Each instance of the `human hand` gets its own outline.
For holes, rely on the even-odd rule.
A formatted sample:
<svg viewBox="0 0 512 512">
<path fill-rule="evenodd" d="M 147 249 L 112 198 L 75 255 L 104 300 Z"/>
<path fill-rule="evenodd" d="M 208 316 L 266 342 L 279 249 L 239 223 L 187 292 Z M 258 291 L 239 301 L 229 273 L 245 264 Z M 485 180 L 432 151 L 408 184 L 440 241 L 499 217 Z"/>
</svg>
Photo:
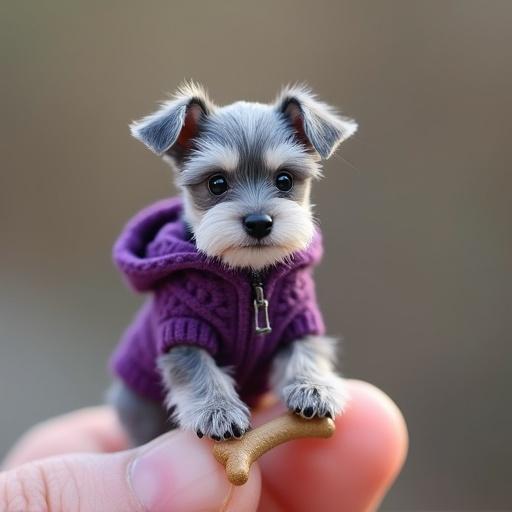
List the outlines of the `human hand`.
<svg viewBox="0 0 512 512">
<path fill-rule="evenodd" d="M 38 511 L 128 512 L 173 510 L 179 512 L 215 511 L 258 512 L 348 511 L 353 512 L 375 510 L 402 466 L 407 450 L 407 433 L 403 417 L 390 399 L 375 387 L 359 381 L 347 381 L 351 399 L 345 415 L 336 419 L 336 433 L 328 440 L 305 439 L 284 444 L 269 452 L 252 467 L 248 483 L 238 488 L 228 483 L 223 468 L 212 456 L 210 442 L 185 432 L 174 431 L 136 449 L 127 449 L 127 441 L 113 411 L 107 407 L 84 409 L 43 423 L 26 433 L 6 458 L 0 478 L 0 511 Z M 254 414 L 254 424 L 261 424 L 282 412 L 282 406 L 277 404 Z"/>
</svg>

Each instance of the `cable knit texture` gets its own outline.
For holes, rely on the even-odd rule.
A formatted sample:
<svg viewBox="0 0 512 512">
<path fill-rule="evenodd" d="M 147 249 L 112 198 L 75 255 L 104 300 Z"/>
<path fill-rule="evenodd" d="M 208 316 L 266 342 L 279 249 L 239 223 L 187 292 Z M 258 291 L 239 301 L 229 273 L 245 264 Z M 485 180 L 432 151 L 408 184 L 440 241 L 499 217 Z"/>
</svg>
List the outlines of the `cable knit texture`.
<svg viewBox="0 0 512 512">
<path fill-rule="evenodd" d="M 288 262 L 275 266 L 262 273 L 272 329 L 270 334 L 256 334 L 254 327 L 253 291 L 249 271 L 230 269 L 217 260 L 208 257 L 198 251 L 193 241 L 189 240 L 182 218 L 182 204 L 179 197 L 158 202 L 139 213 L 128 223 L 114 247 L 113 258 L 132 288 L 139 292 L 151 292 L 148 299 L 124 334 L 111 359 L 111 370 L 136 392 L 148 398 L 159 401 L 164 400 L 164 391 L 156 365 L 157 357 L 177 345 L 188 344 L 200 347 L 208 351 L 221 367 L 230 367 L 242 399 L 251 404 L 257 396 L 268 389 L 268 372 L 273 356 L 282 345 L 307 335 L 324 333 L 324 324 L 317 306 L 311 268 L 320 260 L 322 253 L 321 234 L 317 231 L 309 247 L 305 250 L 294 254 Z"/>
</svg>

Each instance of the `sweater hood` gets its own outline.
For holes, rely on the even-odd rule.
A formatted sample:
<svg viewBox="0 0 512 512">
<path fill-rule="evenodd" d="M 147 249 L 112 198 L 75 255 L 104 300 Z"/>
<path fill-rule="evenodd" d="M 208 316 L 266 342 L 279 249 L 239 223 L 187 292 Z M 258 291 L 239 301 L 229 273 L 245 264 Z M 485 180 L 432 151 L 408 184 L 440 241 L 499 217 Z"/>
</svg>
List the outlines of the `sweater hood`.
<svg viewBox="0 0 512 512">
<path fill-rule="evenodd" d="M 131 287 L 140 292 L 153 290 L 163 280 L 175 272 L 189 269 L 202 270 L 222 275 L 231 280 L 247 279 L 247 270 L 230 268 L 217 259 L 208 257 L 203 253 L 199 252 L 193 240 L 189 237 L 182 217 L 183 207 L 181 199 L 177 197 L 159 201 L 140 211 L 126 225 L 113 248 L 113 259 Z M 322 243 L 320 230 L 316 229 L 310 245 L 304 250 L 294 253 L 286 263 L 276 264 L 270 269 L 270 273 L 282 274 L 294 268 L 317 264 L 322 255 Z"/>
</svg>

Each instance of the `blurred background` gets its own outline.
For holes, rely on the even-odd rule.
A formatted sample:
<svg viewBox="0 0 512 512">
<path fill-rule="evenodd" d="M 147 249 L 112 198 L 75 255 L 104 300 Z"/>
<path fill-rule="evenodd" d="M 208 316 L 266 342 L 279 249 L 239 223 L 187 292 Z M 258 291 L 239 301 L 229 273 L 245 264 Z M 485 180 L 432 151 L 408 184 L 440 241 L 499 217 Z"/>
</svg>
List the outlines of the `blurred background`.
<svg viewBox="0 0 512 512">
<path fill-rule="evenodd" d="M 222 104 L 239 99 L 271 101 L 283 83 L 306 80 L 322 98 L 358 120 L 361 130 L 325 167 L 325 179 L 316 185 L 315 201 L 328 246 L 325 261 L 317 275 L 319 295 L 331 333 L 344 336 L 343 365 L 345 375 L 369 380 L 389 393 L 404 412 L 411 434 L 410 454 L 405 468 L 383 505 L 383 510 L 495 510 L 512 508 L 510 479 L 512 416 L 510 376 L 512 367 L 512 144 L 510 140 L 512 112 L 512 1 L 401 1 L 163 2 L 80 2 L 64 1 L 2 2 L 0 18 L 1 88 L 0 250 L 0 456 L 29 425 L 50 416 L 100 401 L 109 380 L 105 361 L 141 299 L 127 292 L 110 260 L 111 245 L 125 221 L 145 204 L 174 193 L 170 169 L 129 136 L 127 123 L 149 112 L 186 77 L 205 82 L 214 100 Z"/>
</svg>

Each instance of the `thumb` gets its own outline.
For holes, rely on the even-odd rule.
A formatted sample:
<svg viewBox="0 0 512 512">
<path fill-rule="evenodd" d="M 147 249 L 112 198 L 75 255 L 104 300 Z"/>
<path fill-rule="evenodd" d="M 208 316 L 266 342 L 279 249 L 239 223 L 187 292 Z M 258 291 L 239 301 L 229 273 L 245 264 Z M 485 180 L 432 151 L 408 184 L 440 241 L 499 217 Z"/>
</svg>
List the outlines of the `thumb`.
<svg viewBox="0 0 512 512">
<path fill-rule="evenodd" d="M 171 509 L 180 512 L 215 511 L 227 511 L 248 512 L 257 510 L 260 492 L 260 472 L 255 465 L 247 485 L 235 488 L 227 481 L 223 467 L 214 460 L 209 442 L 201 440 L 186 432 L 174 432 L 161 437 L 147 445 L 133 450 L 109 454 L 77 454 L 48 458 L 26 464 L 0 474 L 0 511 L 37 511 L 44 510 L 50 512 L 80 510 L 84 512 L 113 511 L 139 511 L 158 512 Z"/>
</svg>

